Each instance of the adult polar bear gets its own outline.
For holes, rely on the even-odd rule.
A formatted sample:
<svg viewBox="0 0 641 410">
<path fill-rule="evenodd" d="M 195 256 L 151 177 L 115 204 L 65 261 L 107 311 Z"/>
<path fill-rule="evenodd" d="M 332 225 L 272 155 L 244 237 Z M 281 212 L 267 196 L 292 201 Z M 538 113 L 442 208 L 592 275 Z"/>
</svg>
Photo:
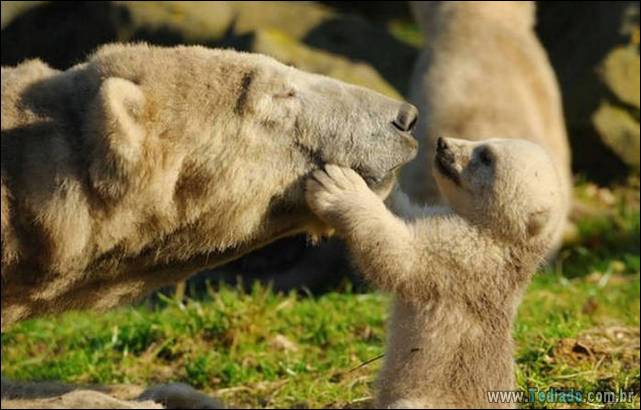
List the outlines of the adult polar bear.
<svg viewBox="0 0 641 410">
<path fill-rule="evenodd" d="M 304 177 L 327 161 L 356 169 L 383 197 L 391 188 L 394 170 L 414 157 L 418 145 L 409 133 L 418 115 L 413 105 L 397 102 L 370 91 L 289 67 L 265 56 L 197 47 L 162 48 L 142 44 L 103 46 L 86 62 L 61 73 L 36 60 L 2 70 L 2 222 L 2 329 L 21 319 L 72 308 L 109 308 L 186 277 L 199 270 L 219 265 L 283 236 L 325 228 L 310 212 L 304 200 Z"/>
<path fill-rule="evenodd" d="M 525 138 L 543 147 L 552 157 L 562 177 L 565 209 L 570 209 L 572 180 L 569 144 L 565 128 L 559 88 L 552 67 L 534 31 L 535 17 L 535 4 L 528 1 L 422 1 L 410 3 L 415 18 L 425 32 L 426 46 L 416 63 L 409 90 L 409 100 L 418 106 L 422 114 L 416 129 L 416 136 L 420 143 L 417 159 L 403 168 L 400 181 L 404 191 L 416 202 L 443 202 L 443 197 L 439 192 L 430 163 L 436 151 L 437 138 L 444 136 L 478 141 L 493 138 Z M 557 237 L 563 232 L 561 224 Z"/>
</svg>

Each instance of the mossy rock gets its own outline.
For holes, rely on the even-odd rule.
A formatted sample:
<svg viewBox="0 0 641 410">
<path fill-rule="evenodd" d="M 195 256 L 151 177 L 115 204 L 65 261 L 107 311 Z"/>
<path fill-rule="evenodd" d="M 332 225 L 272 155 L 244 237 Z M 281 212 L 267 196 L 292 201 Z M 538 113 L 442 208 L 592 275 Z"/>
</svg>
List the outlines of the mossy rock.
<svg viewBox="0 0 641 410">
<path fill-rule="evenodd" d="M 197 44 L 213 47 L 226 47 L 251 51 L 255 33 L 277 31 L 301 46 L 306 46 L 312 51 L 324 52 L 324 63 L 313 63 L 312 67 L 318 66 L 325 73 L 350 81 L 347 68 L 354 68 L 351 81 L 360 84 L 358 77 L 364 76 L 370 84 L 373 70 L 397 91 L 390 93 L 386 86 L 375 86 L 376 90 L 393 95 L 404 94 L 417 50 L 391 34 L 383 23 L 374 23 L 359 16 L 342 14 L 323 4 L 315 2 L 225 2 L 169 1 L 165 2 L 109 1 L 91 2 L 80 1 L 76 2 L 48 2 L 17 4 L 2 2 L 3 29 L 2 34 L 2 65 L 15 65 L 28 58 L 40 58 L 56 68 L 65 69 L 81 61 L 101 44 L 117 41 L 123 42 L 142 41 L 160 45 Z M 336 62 L 340 67 L 329 70 L 326 65 Z M 261 42 L 278 42 L 273 38 Z M 344 65 L 347 61 L 356 65 Z"/>
<path fill-rule="evenodd" d="M 2 1 L 1 24 L 2 29 L 13 20 L 13 19 L 31 9 L 38 7 L 44 3 L 44 1 Z"/>
<path fill-rule="evenodd" d="M 606 57 L 601 67 L 601 76 L 605 84 L 618 100 L 634 107 L 638 110 L 640 105 L 640 61 L 638 45 L 632 45 L 618 47 L 612 50 Z"/>
<path fill-rule="evenodd" d="M 613 181 L 624 179 L 629 173 L 638 171 L 639 94 L 639 3 L 631 1 L 615 2 L 586 2 L 577 8 L 573 2 L 538 2 L 537 31 L 549 55 L 560 84 L 566 123 L 571 140 L 574 171 L 600 183 L 607 184 Z"/>
<path fill-rule="evenodd" d="M 282 62 L 296 67 L 303 70 L 325 75 L 350 83 L 366 87 L 396 99 L 402 99 L 401 95 L 388 83 L 384 80 L 380 74 L 366 63 L 353 62 L 346 58 L 321 50 L 306 46 L 283 33 L 276 30 L 259 30 L 255 34 L 252 51 L 272 56 Z"/>
<path fill-rule="evenodd" d="M 629 166 L 639 171 L 640 159 L 640 131 L 638 119 L 636 119 L 626 110 L 608 103 L 603 102 L 593 116 L 592 120 L 596 129 L 601 137 L 602 141 L 624 161 Z"/>
<path fill-rule="evenodd" d="M 180 36 L 182 42 L 191 43 L 216 40 L 224 36 L 233 21 L 234 13 L 232 5 L 228 2 L 170 1 L 117 1 L 113 3 L 116 9 L 111 17 L 116 29 L 118 40 L 123 41 L 128 41 L 135 37 L 138 31 L 175 33 L 176 36 Z"/>
</svg>

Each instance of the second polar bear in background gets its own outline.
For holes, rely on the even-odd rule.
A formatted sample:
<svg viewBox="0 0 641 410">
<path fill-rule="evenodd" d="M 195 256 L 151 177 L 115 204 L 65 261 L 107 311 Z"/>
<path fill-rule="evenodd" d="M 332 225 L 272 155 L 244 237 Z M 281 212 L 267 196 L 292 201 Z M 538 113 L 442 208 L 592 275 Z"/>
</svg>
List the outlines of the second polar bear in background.
<svg viewBox="0 0 641 410">
<path fill-rule="evenodd" d="M 438 191 L 435 179 L 428 164 L 435 152 L 437 136 L 444 136 L 474 140 L 481 140 L 500 136 L 506 138 L 525 138 L 542 146 L 552 157 L 562 177 L 564 206 L 569 210 L 571 193 L 570 151 L 564 123 L 559 87 L 547 56 L 534 31 L 535 7 L 533 2 L 485 2 L 463 1 L 445 2 L 429 1 L 425 2 L 410 2 L 412 10 L 425 35 L 426 46 L 416 64 L 410 84 L 409 99 L 422 112 L 414 134 L 419 141 L 419 152 L 415 160 L 403 168 L 400 182 L 403 189 L 414 201 L 425 203 L 441 203 L 443 198 Z M 559 240 L 563 229 L 563 223 L 558 232 Z"/>
<path fill-rule="evenodd" d="M 314 212 L 331 225 L 344 237 L 357 267 L 367 279 L 381 289 L 393 293 L 395 301 L 390 324 L 385 364 L 378 381 L 377 408 L 482 408 L 515 405 L 489 402 L 488 392 L 515 389 L 512 332 L 512 325 L 522 294 L 538 266 L 552 247 L 558 227 L 564 219 L 562 179 L 549 155 L 538 145 L 524 140 L 496 139 L 478 142 L 440 138 L 434 163 L 434 176 L 450 207 L 415 208 L 401 195 L 395 195 L 393 207 L 407 219 L 393 215 L 352 169 L 328 165 L 324 171 L 316 171 L 307 184 L 307 200 Z"/>
</svg>

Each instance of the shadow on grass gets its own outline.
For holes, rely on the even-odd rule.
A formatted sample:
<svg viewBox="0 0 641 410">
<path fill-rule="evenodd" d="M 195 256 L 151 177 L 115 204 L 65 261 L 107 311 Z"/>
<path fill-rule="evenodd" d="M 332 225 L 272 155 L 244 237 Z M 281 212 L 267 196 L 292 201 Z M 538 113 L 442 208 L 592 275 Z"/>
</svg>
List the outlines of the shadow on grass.
<svg viewBox="0 0 641 410">
<path fill-rule="evenodd" d="M 562 274 L 569 278 L 581 277 L 586 276 L 594 272 L 624 274 L 634 274 L 639 272 L 640 221 L 638 208 L 632 210 L 621 207 L 614 211 L 613 215 L 607 215 L 584 219 L 577 222 L 579 241 L 563 249 L 557 258 L 562 268 Z"/>
</svg>

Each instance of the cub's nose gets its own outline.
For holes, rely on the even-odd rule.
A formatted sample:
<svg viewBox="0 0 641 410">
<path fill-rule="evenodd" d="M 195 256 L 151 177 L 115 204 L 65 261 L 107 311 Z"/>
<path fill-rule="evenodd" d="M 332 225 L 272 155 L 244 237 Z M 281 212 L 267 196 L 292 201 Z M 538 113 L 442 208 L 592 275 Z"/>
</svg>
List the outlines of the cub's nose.
<svg viewBox="0 0 641 410">
<path fill-rule="evenodd" d="M 448 146 L 445 140 L 446 139 L 442 137 L 438 137 L 437 140 L 437 152 L 443 152 L 447 150 L 448 150 Z"/>
<path fill-rule="evenodd" d="M 417 121 L 418 115 L 418 111 L 416 107 L 412 105 L 407 103 L 403 103 L 400 108 L 396 118 L 393 122 L 394 126 L 401 131 L 406 132 L 412 131 Z"/>
</svg>

